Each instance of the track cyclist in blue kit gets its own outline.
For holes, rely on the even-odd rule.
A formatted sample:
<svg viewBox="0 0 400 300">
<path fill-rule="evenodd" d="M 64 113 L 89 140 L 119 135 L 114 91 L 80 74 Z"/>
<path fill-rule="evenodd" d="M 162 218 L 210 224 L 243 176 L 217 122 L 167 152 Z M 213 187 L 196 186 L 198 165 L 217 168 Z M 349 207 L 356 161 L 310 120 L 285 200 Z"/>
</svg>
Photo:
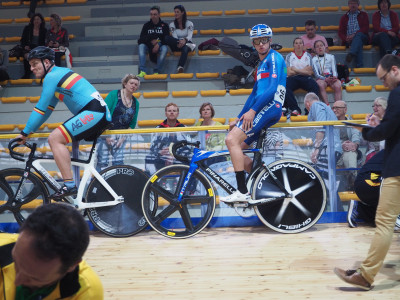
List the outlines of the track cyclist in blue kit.
<svg viewBox="0 0 400 300">
<path fill-rule="evenodd" d="M 278 122 L 282 114 L 282 108 L 286 91 L 286 80 L 287 74 L 286 65 L 283 57 L 276 51 L 271 48 L 272 37 L 273 33 L 270 27 L 264 24 L 258 24 L 251 29 L 250 34 L 250 38 L 255 48 L 259 55 L 260 61 L 257 68 L 256 81 L 251 94 L 247 100 L 242 110 L 235 121 L 230 122 L 230 131 L 226 138 L 226 142 L 232 161 L 236 176 L 238 190 L 232 194 L 220 200 L 227 203 L 243 202 L 247 202 L 251 204 L 253 200 L 247 190 L 245 178 L 245 169 L 249 174 L 251 170 L 252 161 L 249 157 L 243 154 L 242 149 L 248 148 L 250 144 L 257 140 L 262 129 L 273 125 Z"/>
<path fill-rule="evenodd" d="M 42 79 L 43 83 L 43 89 L 39 100 L 32 112 L 25 127 L 17 138 L 21 139 L 20 144 L 24 144 L 30 134 L 35 132 L 48 118 L 59 101 L 64 102 L 68 109 L 72 112 L 73 116 L 51 132 L 48 139 L 54 158 L 63 178 L 64 182 L 62 189 L 51 196 L 53 199 L 58 199 L 68 196 L 74 196 L 77 192 L 77 188 L 72 176 L 70 153 L 65 144 L 84 139 L 87 140 L 93 140 L 103 132 L 107 127 L 111 120 L 111 116 L 106 104 L 96 89 L 83 77 L 69 69 L 55 66 L 55 54 L 53 50 L 43 46 L 39 46 L 30 51 L 28 59 L 32 71 L 36 77 Z"/>
</svg>

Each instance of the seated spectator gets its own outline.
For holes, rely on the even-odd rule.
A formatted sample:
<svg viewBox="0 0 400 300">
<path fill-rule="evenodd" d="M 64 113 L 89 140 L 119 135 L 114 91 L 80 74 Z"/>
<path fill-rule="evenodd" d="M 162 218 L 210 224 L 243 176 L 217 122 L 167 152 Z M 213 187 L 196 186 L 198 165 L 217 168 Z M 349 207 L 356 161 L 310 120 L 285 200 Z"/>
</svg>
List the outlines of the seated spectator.
<svg viewBox="0 0 400 300">
<path fill-rule="evenodd" d="M 328 96 L 326 90 L 327 86 L 331 86 L 334 91 L 334 97 L 335 101 L 342 100 L 342 95 L 341 82 L 338 78 L 335 56 L 331 54 L 327 54 L 325 51 L 325 46 L 323 42 L 319 40 L 315 42 L 314 47 L 316 54 L 313 58 L 313 66 L 317 84 L 318 84 L 321 97 L 325 104 L 329 105 Z"/>
<path fill-rule="evenodd" d="M 284 103 L 284 107 L 288 109 L 291 114 L 295 116 L 301 114 L 301 110 L 294 95 L 294 91 L 301 88 L 308 92 L 312 92 L 319 95 L 319 89 L 317 84 L 313 77 L 313 64 L 311 55 L 303 50 L 304 43 L 302 39 L 298 37 L 294 39 L 293 44 L 294 48 L 294 52 L 289 53 L 286 57 L 287 72 L 286 91 L 285 99 Z"/>
<path fill-rule="evenodd" d="M 314 93 L 309 93 L 305 95 L 304 102 L 305 106 L 309 112 L 308 117 L 308 121 L 337 121 L 337 117 L 330 107 L 321 102 L 318 96 Z M 327 139 L 325 135 L 325 128 L 318 128 L 315 135 L 314 148 L 311 154 L 311 160 L 317 167 L 322 173 L 327 172 L 328 164 L 327 143 Z M 336 128 L 334 131 L 334 140 L 335 156 L 336 162 L 342 154 L 342 150 L 339 133 Z"/>
<path fill-rule="evenodd" d="M 367 116 L 368 120 L 372 115 L 376 115 L 380 120 L 384 118 L 383 117 L 386 111 L 387 105 L 387 99 L 382 97 L 377 97 L 374 101 L 373 106 L 372 104 L 373 112 L 371 115 Z M 376 142 L 369 142 L 368 140 L 367 144 L 366 157 L 365 163 L 366 162 L 375 155 L 375 154 L 384 149 L 384 141 Z"/>
<path fill-rule="evenodd" d="M 0 269 L 1 273 L 0 280 L 2 299 L 97 299 L 102 300 L 104 296 L 102 283 L 97 275 L 92 269 L 82 258 L 89 244 L 89 231 L 88 226 L 81 213 L 73 207 L 65 204 L 52 204 L 39 206 L 26 220 L 21 226 L 19 235 L 2 233 L 0 237 L 0 254 L 1 260 Z"/>
<path fill-rule="evenodd" d="M 55 52 L 55 66 L 61 66 L 61 58 L 65 53 L 67 61 L 67 67 L 71 67 L 68 62 L 69 56 L 67 52 L 67 47 L 69 47 L 69 39 L 68 32 L 65 28 L 61 26 L 62 22 L 61 17 L 57 14 L 54 13 L 50 15 L 50 28 L 47 32 L 45 45 L 50 48 L 52 48 Z"/>
<path fill-rule="evenodd" d="M 7 71 L 8 61 L 8 51 L 0 48 L 0 82 L 2 82 L 8 80 L 9 80 L 9 75 Z M 2 88 L 0 84 L 0 86 L 0 91 Z"/>
<path fill-rule="evenodd" d="M 215 116 L 215 111 L 212 104 L 209 102 L 207 102 L 202 104 L 199 110 L 200 116 L 203 120 L 199 120 L 194 126 L 208 126 L 223 125 L 220 122 L 213 120 L 214 114 Z"/>
<path fill-rule="evenodd" d="M 378 8 L 379 10 L 374 13 L 372 17 L 373 31 L 372 44 L 379 46 L 380 53 L 380 57 L 392 52 L 393 48 L 400 43 L 399 18 L 397 13 L 392 10 L 390 10 L 391 4 L 390 0 L 378 0 Z"/>
<path fill-rule="evenodd" d="M 369 18 L 367 13 L 363 11 L 359 10 L 360 0 L 348 0 L 349 10 L 341 17 L 339 25 L 339 29 L 338 33 L 339 37 L 342 41 L 342 45 L 345 45 L 350 48 L 350 52 L 346 55 L 346 61 L 349 65 L 355 57 L 356 63 L 356 67 L 364 67 L 363 54 L 363 45 L 368 44 L 369 40 L 368 32 L 369 30 Z"/>
<path fill-rule="evenodd" d="M 28 25 L 24 27 L 20 42 L 23 49 L 24 55 L 24 74 L 22 79 L 29 79 L 32 73 L 30 69 L 30 65 L 27 59 L 29 52 L 33 49 L 38 46 L 44 46 L 45 44 L 46 33 L 47 31 L 45 27 L 45 21 L 43 17 L 40 13 L 36 13 L 31 17 Z"/>
<path fill-rule="evenodd" d="M 316 24 L 315 20 L 308 20 L 305 22 L 305 26 L 306 34 L 300 37 L 302 39 L 304 44 L 304 48 L 303 50 L 308 52 L 314 56 L 315 54 L 314 43 L 318 40 L 319 40 L 323 41 L 326 48 L 325 50 L 327 54 L 329 52 L 328 43 L 325 37 L 324 37 L 320 35 L 316 34 Z"/>
<path fill-rule="evenodd" d="M 143 25 L 138 42 L 139 46 L 139 77 L 143 77 L 147 74 L 146 63 L 146 56 L 148 52 L 150 60 L 151 61 L 157 64 L 156 68 L 154 70 L 154 75 L 162 72 L 166 55 L 168 51 L 168 47 L 165 41 L 165 37 L 170 35 L 168 25 L 160 19 L 160 9 L 157 5 L 150 8 L 150 21 L 149 21 Z"/>
<path fill-rule="evenodd" d="M 212 104 L 209 102 L 207 102 L 202 104 L 199 110 L 200 116 L 203 120 L 199 120 L 194 126 L 216 126 L 223 124 L 212 119 L 215 115 L 215 111 Z M 205 138 L 205 149 L 211 151 L 217 151 L 225 149 L 225 141 L 226 133 L 217 133 L 207 132 Z M 207 160 L 207 164 L 210 165 L 215 163 L 220 162 L 226 161 L 226 157 L 222 156 L 221 157 L 217 157 Z"/>
<path fill-rule="evenodd" d="M 181 53 L 177 68 L 177 73 L 183 73 L 185 64 L 187 60 L 188 52 L 195 50 L 195 45 L 192 41 L 194 27 L 191 21 L 187 20 L 187 16 L 185 8 L 181 5 L 174 6 L 175 20 L 170 23 L 169 27 L 171 34 L 165 37 L 165 42 L 171 49 L 171 51 L 177 51 Z"/>
<path fill-rule="evenodd" d="M 361 138 L 361 133 L 356 129 L 352 127 L 348 126 L 344 126 L 340 128 L 340 137 L 343 153 L 337 163 L 337 167 L 346 169 L 353 168 L 357 168 L 361 163 L 362 153 L 359 149 Z M 351 120 L 351 118 L 346 115 L 347 111 L 347 105 L 345 101 L 339 100 L 332 105 L 333 111 L 339 121 L 343 120 Z M 353 171 L 348 170 L 346 174 L 347 182 L 343 182 L 346 185 L 345 189 L 348 190 L 353 186 L 353 183 L 356 173 Z"/>
<path fill-rule="evenodd" d="M 152 134 L 150 150 L 150 154 L 145 158 L 146 166 L 146 170 L 151 174 L 160 169 L 166 166 L 173 164 L 175 160 L 173 156 L 170 154 L 169 149 L 170 144 L 184 139 L 186 140 L 190 139 L 187 135 L 180 132 L 175 132 L 171 133 L 167 132 L 163 132 L 161 133 L 156 133 Z M 176 104 L 172 102 L 166 105 L 165 110 L 166 119 L 160 124 L 155 128 L 183 127 L 185 127 L 185 125 L 179 122 L 178 118 L 179 114 L 179 108 Z"/>
<path fill-rule="evenodd" d="M 105 101 L 110 111 L 112 118 L 112 125 L 108 129 L 112 130 L 132 128 L 133 130 L 136 126 L 139 109 L 139 102 L 132 94 L 137 91 L 140 85 L 140 78 L 131 74 L 127 74 L 122 80 L 122 89 L 111 91 L 105 99 Z M 115 135 L 108 137 L 100 137 L 98 146 L 98 160 L 96 169 L 100 171 L 108 166 L 108 158 L 111 153 L 112 159 L 112 165 L 122 165 L 124 158 L 124 152 L 127 136 L 125 135 Z"/>
</svg>

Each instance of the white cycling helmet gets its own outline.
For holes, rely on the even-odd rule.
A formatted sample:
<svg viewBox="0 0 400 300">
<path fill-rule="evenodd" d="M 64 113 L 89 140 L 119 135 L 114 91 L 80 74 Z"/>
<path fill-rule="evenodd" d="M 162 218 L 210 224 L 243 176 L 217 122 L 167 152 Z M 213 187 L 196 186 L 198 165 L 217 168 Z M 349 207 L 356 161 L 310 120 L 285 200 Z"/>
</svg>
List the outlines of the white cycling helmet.
<svg viewBox="0 0 400 300">
<path fill-rule="evenodd" d="M 268 25 L 264 24 L 258 24 L 254 26 L 253 26 L 250 32 L 250 39 L 254 39 L 262 37 L 267 37 L 272 38 L 273 32 L 272 34 L 272 30 Z"/>
</svg>

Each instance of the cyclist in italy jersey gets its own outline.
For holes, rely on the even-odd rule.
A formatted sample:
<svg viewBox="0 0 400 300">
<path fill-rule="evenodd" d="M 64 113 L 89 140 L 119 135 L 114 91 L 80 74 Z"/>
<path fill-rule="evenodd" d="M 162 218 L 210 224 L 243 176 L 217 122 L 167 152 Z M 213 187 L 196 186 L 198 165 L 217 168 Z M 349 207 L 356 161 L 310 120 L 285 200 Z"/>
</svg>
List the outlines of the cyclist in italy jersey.
<svg viewBox="0 0 400 300">
<path fill-rule="evenodd" d="M 286 65 L 283 57 L 276 51 L 271 49 L 272 35 L 272 30 L 268 25 L 262 24 L 258 24 L 251 29 L 250 34 L 250 38 L 260 58 L 260 62 L 257 68 L 256 81 L 251 94 L 248 98 L 242 110 L 236 119 L 230 123 L 230 131 L 226 138 L 226 144 L 230 153 L 236 177 L 238 189 L 232 194 L 220 200 L 227 203 L 242 202 L 247 202 L 251 203 L 251 198 L 246 187 L 244 170 L 250 172 L 252 162 L 250 158 L 242 153 L 242 149 L 248 148 L 251 143 L 257 140 L 262 128 L 271 126 L 278 122 L 282 114 L 282 106 L 284 101 L 286 90 L 286 80 L 287 74 Z"/>
<path fill-rule="evenodd" d="M 59 101 L 63 101 L 74 116 L 55 129 L 49 136 L 48 141 L 54 156 L 55 161 L 60 171 L 64 181 L 64 185 L 61 190 L 52 195 L 52 198 L 60 198 L 77 194 L 77 189 L 72 174 L 70 153 L 66 146 L 69 142 L 83 140 L 92 140 L 102 133 L 111 120 L 111 116 L 106 104 L 96 89 L 83 77 L 67 68 L 57 67 L 54 63 L 55 55 L 53 50 L 43 46 L 39 46 L 30 51 L 28 59 L 32 71 L 36 77 L 43 79 L 43 89 L 39 100 L 29 118 L 25 127 L 17 138 L 21 139 L 20 143 L 24 144 L 30 134 L 35 132 L 48 118 Z"/>
</svg>

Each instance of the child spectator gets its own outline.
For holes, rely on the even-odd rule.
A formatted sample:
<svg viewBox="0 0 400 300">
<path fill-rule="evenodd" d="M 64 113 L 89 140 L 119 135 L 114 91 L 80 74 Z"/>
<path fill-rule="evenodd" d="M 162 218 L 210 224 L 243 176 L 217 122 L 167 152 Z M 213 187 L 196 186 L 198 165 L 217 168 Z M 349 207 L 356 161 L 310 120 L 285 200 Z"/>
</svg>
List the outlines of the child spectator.
<svg viewBox="0 0 400 300">
<path fill-rule="evenodd" d="M 313 58 L 314 73 L 316 77 L 316 81 L 319 87 L 321 97 L 324 102 L 329 106 L 328 96 L 326 91 L 326 87 L 329 86 L 334 90 L 334 95 L 335 101 L 342 100 L 342 96 L 341 83 L 337 77 L 338 75 L 336 67 L 336 61 L 334 55 L 325 53 L 325 46 L 323 42 L 319 40 L 315 42 L 314 47 L 316 54 Z"/>
</svg>

